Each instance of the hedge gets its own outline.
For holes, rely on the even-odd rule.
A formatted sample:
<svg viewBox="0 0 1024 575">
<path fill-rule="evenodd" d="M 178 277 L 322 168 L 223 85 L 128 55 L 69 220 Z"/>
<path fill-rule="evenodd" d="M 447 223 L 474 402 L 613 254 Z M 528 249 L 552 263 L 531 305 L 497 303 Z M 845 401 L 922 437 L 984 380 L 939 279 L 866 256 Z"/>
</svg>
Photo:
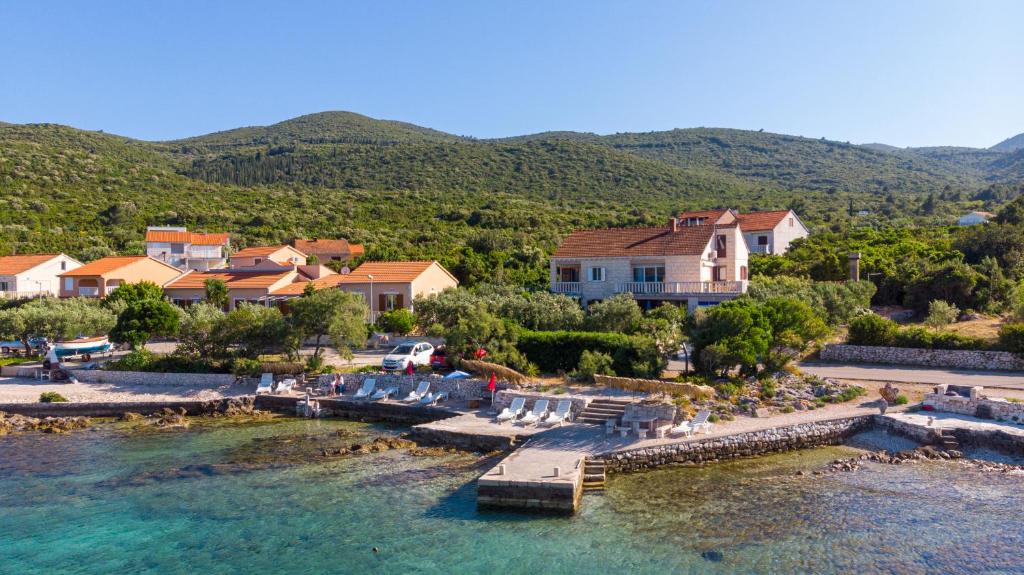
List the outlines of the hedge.
<svg viewBox="0 0 1024 575">
<path fill-rule="evenodd" d="M 560 371 L 570 372 L 576 369 L 584 351 L 599 352 L 610 355 L 613 359 L 612 368 L 617 375 L 625 377 L 658 377 L 665 365 L 654 341 L 647 337 L 604 332 L 560 331 L 536 331 L 524 330 L 519 333 L 517 347 L 529 361 L 537 365 L 542 372 L 553 373 Z"/>
<path fill-rule="evenodd" d="M 937 331 L 921 327 L 901 327 L 891 320 L 872 314 L 860 316 L 850 322 L 847 343 L 855 345 L 948 350 L 996 350 L 1006 346 L 998 346 L 985 339 L 961 335 L 951 332 Z"/>
</svg>

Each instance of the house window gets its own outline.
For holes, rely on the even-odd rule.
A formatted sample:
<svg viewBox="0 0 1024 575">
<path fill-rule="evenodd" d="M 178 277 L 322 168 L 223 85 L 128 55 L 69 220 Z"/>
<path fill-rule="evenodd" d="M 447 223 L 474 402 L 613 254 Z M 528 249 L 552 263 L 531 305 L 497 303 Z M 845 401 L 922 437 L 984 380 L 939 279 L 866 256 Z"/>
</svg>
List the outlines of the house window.
<svg viewBox="0 0 1024 575">
<path fill-rule="evenodd" d="M 263 258 L 254 258 L 253 263 L 254 261 L 254 265 L 260 264 L 263 260 Z"/>
<path fill-rule="evenodd" d="M 8 282 L 4 281 L 5 282 L 0 282 L 0 292 L 4 292 L 11 291 Z"/>
<path fill-rule="evenodd" d="M 793 227 L 795 226 L 795 222 L 793 217 L 790 217 L 788 221 L 789 225 L 789 227 Z"/>
<path fill-rule="evenodd" d="M 767 246 L 768 244 L 768 236 L 764 235 L 762 235 L 757 237 L 757 245 L 762 246 Z"/>
<path fill-rule="evenodd" d="M 637 283 L 662 283 L 664 279 L 665 270 L 664 266 L 645 266 L 641 267 L 633 267 L 633 281 Z"/>
<path fill-rule="evenodd" d="M 579 268 L 573 267 L 556 267 L 556 276 L 560 282 L 579 282 Z"/>
<path fill-rule="evenodd" d="M 592 282 L 602 282 L 606 281 L 606 268 L 602 267 L 589 267 L 588 270 L 588 280 Z"/>
<path fill-rule="evenodd" d="M 398 294 L 385 294 L 385 311 L 392 311 L 398 307 Z"/>
<path fill-rule="evenodd" d="M 74 279 L 69 277 L 68 278 L 64 278 L 64 290 L 70 292 L 74 290 Z"/>
<path fill-rule="evenodd" d="M 717 257 L 726 257 L 727 253 L 726 246 L 727 248 L 727 236 L 723 235 L 716 235 L 716 245 Z"/>
<path fill-rule="evenodd" d="M 63 260 L 60 263 L 60 267 L 61 271 L 66 271 L 67 267 L 67 262 Z"/>
<path fill-rule="evenodd" d="M 725 266 L 717 266 L 713 268 L 713 281 L 724 281 L 724 275 Z"/>
<path fill-rule="evenodd" d="M 79 295 L 85 297 L 95 297 L 99 295 L 99 287 L 95 287 L 79 286 Z"/>
<path fill-rule="evenodd" d="M 740 269 L 740 280 L 744 280 L 744 281 L 748 279 L 748 270 L 746 266 L 741 266 Z"/>
</svg>

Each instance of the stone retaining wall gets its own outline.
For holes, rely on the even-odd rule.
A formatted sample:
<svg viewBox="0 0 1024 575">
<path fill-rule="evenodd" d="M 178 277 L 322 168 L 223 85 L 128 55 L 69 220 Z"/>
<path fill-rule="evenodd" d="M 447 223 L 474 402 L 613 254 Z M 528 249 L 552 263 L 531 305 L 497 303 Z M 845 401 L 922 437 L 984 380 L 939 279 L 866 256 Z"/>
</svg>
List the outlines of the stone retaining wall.
<svg viewBox="0 0 1024 575">
<path fill-rule="evenodd" d="M 315 397 L 321 408 L 322 417 L 337 417 L 354 421 L 375 421 L 405 424 L 418 424 L 451 417 L 460 413 L 441 406 L 423 406 L 386 402 L 379 402 L 336 398 L 336 399 Z M 295 405 L 305 398 L 294 396 L 279 396 L 262 395 L 256 396 L 255 408 L 295 415 Z"/>
<path fill-rule="evenodd" d="M 26 403 L 0 404 L 0 412 L 35 417 L 62 417 L 77 416 L 100 417 L 116 417 L 128 412 L 151 415 L 168 408 L 175 410 L 185 409 L 187 415 L 207 415 L 221 410 L 226 401 L 231 401 L 247 403 L 252 401 L 252 396 L 214 400 L 155 401 L 147 402 L 94 402 Z"/>
<path fill-rule="evenodd" d="M 1024 359 L 1012 353 L 995 351 L 959 350 L 933 350 L 929 349 L 850 345 L 846 344 L 827 344 L 821 352 L 820 357 L 823 361 L 909 365 L 987 370 L 1024 371 Z"/>
<path fill-rule="evenodd" d="M 1015 423 L 1024 422 L 1024 403 L 1015 403 L 1003 400 L 993 400 L 980 395 L 980 393 L 972 393 L 972 397 L 965 397 L 961 395 L 946 395 L 942 392 L 945 386 L 939 386 L 939 393 L 926 394 L 923 399 L 923 404 L 932 406 L 937 412 L 948 412 L 982 418 Z"/>
<path fill-rule="evenodd" d="M 490 392 L 486 389 L 487 381 L 475 378 L 455 379 L 446 380 L 442 376 L 435 374 L 415 374 L 411 376 L 392 374 L 366 373 L 357 373 L 353 374 L 343 374 L 344 385 L 346 392 L 353 393 L 361 387 L 365 379 L 375 379 L 377 389 L 394 386 L 399 388 L 399 399 L 403 398 L 416 388 L 421 381 L 430 381 L 430 392 L 436 393 L 440 391 L 448 392 L 450 400 L 461 401 L 472 399 L 490 399 Z M 497 385 L 498 389 L 508 388 L 508 384 L 499 382 Z"/>
<path fill-rule="evenodd" d="M 410 439 L 421 445 L 431 445 L 453 447 L 460 450 L 481 452 L 486 453 L 509 450 L 521 442 L 521 438 L 511 436 L 475 434 L 471 432 L 460 432 L 416 425 L 411 428 Z"/>
<path fill-rule="evenodd" d="M 596 458 L 604 460 L 607 472 L 619 472 L 634 471 L 681 463 L 704 463 L 826 445 L 838 444 L 847 438 L 870 427 L 874 421 L 872 415 L 805 423 L 784 427 L 744 433 L 723 437 L 714 437 L 658 446 L 602 454 Z"/>
<path fill-rule="evenodd" d="M 149 385 L 195 387 L 212 387 L 229 386 L 236 380 L 236 376 L 228 374 L 180 373 L 165 373 L 122 371 L 88 370 L 68 370 L 70 374 L 80 382 L 91 383 L 103 383 L 129 385 Z"/>
</svg>

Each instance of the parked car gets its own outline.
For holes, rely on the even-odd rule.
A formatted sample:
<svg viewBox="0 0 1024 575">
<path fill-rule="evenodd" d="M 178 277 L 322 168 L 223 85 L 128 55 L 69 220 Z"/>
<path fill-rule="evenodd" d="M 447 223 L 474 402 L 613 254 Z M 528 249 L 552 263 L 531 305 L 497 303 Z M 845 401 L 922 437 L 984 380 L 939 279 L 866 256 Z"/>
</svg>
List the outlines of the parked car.
<svg viewBox="0 0 1024 575">
<path fill-rule="evenodd" d="M 430 358 L 430 365 L 433 369 L 438 370 L 446 369 L 450 367 L 447 356 L 446 349 L 443 345 L 439 347 L 435 348 Z"/>
<path fill-rule="evenodd" d="M 384 357 L 382 364 L 384 370 L 404 370 L 410 362 L 415 366 L 422 366 L 429 365 L 431 357 L 434 351 L 434 347 L 429 342 L 419 342 L 401 344 L 396 347 Z"/>
<path fill-rule="evenodd" d="M 21 341 L 13 340 L 11 341 L 4 341 L 0 342 L 0 351 L 4 354 L 19 353 L 24 351 L 24 345 Z M 43 337 L 35 337 L 29 339 L 29 346 L 35 351 L 40 352 L 46 349 L 48 342 L 47 338 Z"/>
</svg>

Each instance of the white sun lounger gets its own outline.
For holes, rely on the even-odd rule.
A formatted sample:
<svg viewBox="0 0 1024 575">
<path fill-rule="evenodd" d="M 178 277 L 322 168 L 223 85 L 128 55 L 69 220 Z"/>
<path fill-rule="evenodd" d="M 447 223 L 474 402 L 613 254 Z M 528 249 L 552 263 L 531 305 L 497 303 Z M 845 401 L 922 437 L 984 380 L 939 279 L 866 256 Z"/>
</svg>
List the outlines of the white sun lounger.
<svg viewBox="0 0 1024 575">
<path fill-rule="evenodd" d="M 367 398 L 373 394 L 376 387 L 376 383 L 375 379 L 365 379 L 362 385 L 357 391 L 353 397 L 357 399 L 362 399 Z"/>
<path fill-rule="evenodd" d="M 711 429 L 713 423 L 710 423 L 709 418 L 711 415 L 711 411 L 707 410 L 701 410 L 689 423 L 692 430 L 698 432 L 702 430 L 706 433 Z"/>
<path fill-rule="evenodd" d="M 572 404 L 571 400 L 559 400 L 556 409 L 538 424 L 545 426 L 550 426 L 559 425 L 568 419 L 571 410 Z"/>
<path fill-rule="evenodd" d="M 525 405 L 525 397 L 515 397 L 512 401 L 509 407 L 504 408 L 501 413 L 499 413 L 496 419 L 497 423 L 514 420 L 520 416 Z"/>
<path fill-rule="evenodd" d="M 548 405 L 549 401 L 546 399 L 538 399 L 535 403 L 533 409 L 522 417 L 518 422 L 520 424 L 525 426 L 534 424 L 541 420 L 546 414 L 548 410 Z"/>
<path fill-rule="evenodd" d="M 448 392 L 441 391 L 435 394 L 431 394 L 429 393 L 425 396 L 419 401 L 419 405 L 426 406 L 431 406 L 435 404 L 448 398 Z"/>
<path fill-rule="evenodd" d="M 280 394 L 281 393 L 291 393 L 292 389 L 296 382 L 296 380 L 292 378 L 288 378 L 278 382 L 276 392 Z"/>
<path fill-rule="evenodd" d="M 674 427 L 669 430 L 669 435 L 673 437 L 683 435 L 688 437 L 692 436 L 693 429 L 690 426 L 690 422 L 683 422 L 679 425 Z"/>
<path fill-rule="evenodd" d="M 430 382 L 426 381 L 421 381 L 416 389 L 410 392 L 402 401 L 411 403 L 412 402 L 417 402 L 428 394 L 430 386 Z"/>
<path fill-rule="evenodd" d="M 374 401 L 385 399 L 397 395 L 399 388 L 393 386 L 385 389 L 381 389 L 376 391 L 371 395 L 370 399 Z"/>
<path fill-rule="evenodd" d="M 272 373 L 262 373 L 258 386 L 256 390 L 256 395 L 263 393 L 268 394 L 272 393 L 272 390 L 274 381 Z"/>
</svg>

